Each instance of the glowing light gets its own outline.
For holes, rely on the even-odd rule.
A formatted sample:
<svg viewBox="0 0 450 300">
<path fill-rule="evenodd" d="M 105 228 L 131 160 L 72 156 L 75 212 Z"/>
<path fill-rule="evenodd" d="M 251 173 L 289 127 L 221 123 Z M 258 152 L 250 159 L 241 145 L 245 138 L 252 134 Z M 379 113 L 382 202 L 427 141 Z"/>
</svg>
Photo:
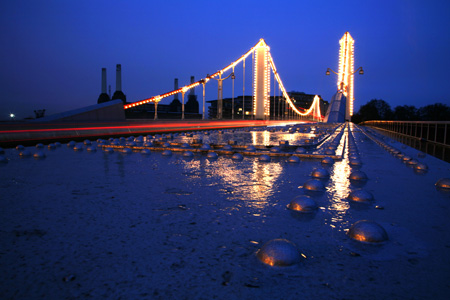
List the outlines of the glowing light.
<svg viewBox="0 0 450 300">
<path fill-rule="evenodd" d="M 261 132 L 259 131 L 252 131 L 251 134 L 252 140 L 252 144 L 256 145 L 260 145 L 269 146 L 270 144 L 270 132 L 266 131 Z"/>
<path fill-rule="evenodd" d="M 264 66 L 265 64 L 264 73 L 264 115 L 269 116 L 270 114 L 270 71 L 268 55 L 270 49 L 267 45 L 264 54 Z"/>
<path fill-rule="evenodd" d="M 346 120 L 353 115 L 353 103 L 354 99 L 353 90 L 354 74 L 353 76 L 354 62 L 354 41 L 349 32 L 346 32 L 340 40 L 339 62 L 338 83 L 337 81 L 338 90 L 342 91 L 347 98 L 348 103 L 346 109 Z"/>
<path fill-rule="evenodd" d="M 269 115 L 270 111 L 270 100 L 269 96 L 270 90 L 270 79 L 269 56 L 269 47 L 265 44 L 264 40 L 261 39 L 258 46 L 255 50 L 254 75 L 254 100 L 253 104 L 254 112 L 255 116 L 260 119 L 264 118 Z"/>
</svg>

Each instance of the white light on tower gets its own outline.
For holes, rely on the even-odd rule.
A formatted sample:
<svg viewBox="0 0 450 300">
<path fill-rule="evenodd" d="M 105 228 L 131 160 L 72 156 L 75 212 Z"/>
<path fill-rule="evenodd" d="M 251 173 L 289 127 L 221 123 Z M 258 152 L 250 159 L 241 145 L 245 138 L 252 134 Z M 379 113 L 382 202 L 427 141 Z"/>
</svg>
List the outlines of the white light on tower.
<svg viewBox="0 0 450 300">
<path fill-rule="evenodd" d="M 256 119 L 264 119 L 269 116 L 270 110 L 270 77 L 269 54 L 270 49 L 262 38 L 255 49 L 254 76 L 254 99 L 253 108 L 254 114 Z"/>
<path fill-rule="evenodd" d="M 354 62 L 354 41 L 349 32 L 346 32 L 341 39 L 340 42 L 339 68 L 337 85 L 339 90 L 343 92 L 347 99 L 346 112 L 346 119 L 350 119 L 353 114 L 353 103 L 354 99 L 353 88 L 354 74 L 353 76 Z"/>
</svg>

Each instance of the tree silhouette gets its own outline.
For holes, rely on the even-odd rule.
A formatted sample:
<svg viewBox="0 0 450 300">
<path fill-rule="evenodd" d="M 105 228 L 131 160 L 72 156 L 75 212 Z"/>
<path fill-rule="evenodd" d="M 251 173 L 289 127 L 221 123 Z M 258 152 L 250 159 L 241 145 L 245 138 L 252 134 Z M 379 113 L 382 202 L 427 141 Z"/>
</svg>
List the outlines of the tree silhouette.
<svg viewBox="0 0 450 300">
<path fill-rule="evenodd" d="M 406 105 L 395 107 L 394 112 L 388 103 L 381 99 L 373 99 L 361 106 L 358 112 L 352 116 L 352 122 L 357 123 L 373 120 L 387 120 L 410 121 L 450 121 L 450 108 L 447 104 L 437 103 L 425 106 L 418 109 L 414 106 Z"/>
<path fill-rule="evenodd" d="M 426 121 L 450 121 L 450 107 L 444 104 L 440 103 L 436 103 L 434 104 L 428 105 L 419 109 L 419 115 L 421 120 Z"/>
<path fill-rule="evenodd" d="M 361 106 L 358 112 L 354 118 L 352 118 L 355 122 L 359 119 L 360 122 L 372 120 L 387 120 L 392 119 L 393 115 L 392 109 L 389 104 L 385 101 L 381 99 L 372 99 L 366 104 Z"/>
<path fill-rule="evenodd" d="M 406 105 L 402 105 L 404 106 L 399 106 L 395 107 L 393 115 L 393 119 L 395 120 L 406 121 L 414 121 L 419 119 L 418 113 L 418 109 L 414 106 Z"/>
</svg>

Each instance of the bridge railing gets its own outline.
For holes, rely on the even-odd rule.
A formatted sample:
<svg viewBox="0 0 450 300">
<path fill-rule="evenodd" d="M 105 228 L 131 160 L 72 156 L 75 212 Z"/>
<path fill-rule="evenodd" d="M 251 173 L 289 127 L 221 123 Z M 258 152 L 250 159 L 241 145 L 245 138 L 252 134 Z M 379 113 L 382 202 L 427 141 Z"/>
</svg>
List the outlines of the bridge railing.
<svg viewBox="0 0 450 300">
<path fill-rule="evenodd" d="M 447 147 L 450 147 L 450 121 L 365 121 L 359 125 L 361 125 L 373 127 L 385 131 L 398 134 L 404 136 L 411 137 L 419 140 L 433 143 Z"/>
</svg>

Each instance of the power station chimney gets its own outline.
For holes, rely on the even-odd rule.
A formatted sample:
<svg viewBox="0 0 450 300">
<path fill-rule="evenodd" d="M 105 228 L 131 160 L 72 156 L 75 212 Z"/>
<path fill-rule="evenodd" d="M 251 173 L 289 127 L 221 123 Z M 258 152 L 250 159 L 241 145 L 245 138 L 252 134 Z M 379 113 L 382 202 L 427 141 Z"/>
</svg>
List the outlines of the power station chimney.
<svg viewBox="0 0 450 300">
<path fill-rule="evenodd" d="M 199 104 L 197 100 L 197 96 L 195 94 L 195 88 L 191 88 L 188 96 L 188 100 L 185 107 L 185 110 L 187 113 L 198 114 L 199 110 Z M 190 79 L 191 84 L 193 84 L 195 81 L 194 76 L 191 76 Z"/>
<path fill-rule="evenodd" d="M 190 90 L 190 94 L 188 95 L 192 96 L 195 95 L 195 88 L 191 88 Z M 190 78 L 190 82 L 192 85 L 195 81 L 194 76 L 191 76 Z"/>
<path fill-rule="evenodd" d="M 117 64 L 116 67 L 116 90 L 112 98 L 113 100 L 116 99 L 121 99 L 125 104 L 126 102 L 126 96 L 122 91 L 121 69 L 121 64 Z"/>
<path fill-rule="evenodd" d="M 101 93 L 107 93 L 107 81 L 106 76 L 107 76 L 106 72 L 106 68 L 102 68 L 102 84 Z"/>
<path fill-rule="evenodd" d="M 101 87 L 101 93 L 98 98 L 98 104 L 106 102 L 110 100 L 110 96 L 107 94 L 107 90 L 106 86 L 107 86 L 106 72 L 106 68 L 102 68 Z"/>
<path fill-rule="evenodd" d="M 176 93 L 175 95 L 174 93 L 174 98 L 170 104 L 169 105 L 169 111 L 172 112 L 181 112 L 182 108 L 182 105 L 178 98 L 178 94 L 180 93 Z M 175 78 L 174 81 L 174 90 L 178 90 L 178 78 Z"/>
<path fill-rule="evenodd" d="M 178 78 L 175 78 L 174 81 L 174 90 L 177 90 L 179 88 L 178 85 Z M 178 94 L 177 92 L 174 96 L 174 100 L 178 100 Z"/>
<path fill-rule="evenodd" d="M 121 72 L 121 64 L 117 64 L 116 67 L 116 91 L 122 91 L 122 87 Z"/>
</svg>

